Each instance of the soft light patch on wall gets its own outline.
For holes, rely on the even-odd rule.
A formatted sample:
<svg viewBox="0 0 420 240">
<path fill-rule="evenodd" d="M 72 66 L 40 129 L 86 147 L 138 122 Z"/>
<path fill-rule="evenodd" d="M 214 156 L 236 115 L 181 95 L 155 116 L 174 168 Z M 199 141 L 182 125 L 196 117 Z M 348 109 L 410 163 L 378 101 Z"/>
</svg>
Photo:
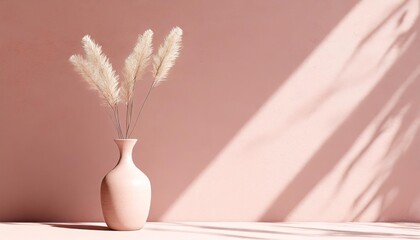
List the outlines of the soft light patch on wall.
<svg viewBox="0 0 420 240">
<path fill-rule="evenodd" d="M 364 211 L 362 206 L 354 206 L 364 188 L 374 192 L 380 185 L 371 184 L 372 171 L 383 171 L 375 166 L 383 160 L 404 120 L 404 114 L 411 113 L 407 108 L 397 115 L 391 125 L 371 149 L 368 143 L 376 127 L 386 113 L 386 106 L 393 103 L 371 95 L 378 88 L 389 88 L 393 91 L 382 91 L 386 98 L 400 97 L 414 80 L 401 87 L 400 93 L 394 93 L 393 87 L 398 84 L 399 78 L 388 76 L 413 42 L 415 35 L 410 34 L 418 20 L 418 1 L 376 1 L 366 0 L 360 2 L 335 28 L 275 94 L 266 103 L 172 205 L 160 220 L 181 220 L 179 216 L 189 219 L 204 220 L 319 220 L 351 220 L 355 218 L 366 220 L 376 220 L 380 205 L 367 206 L 371 211 Z M 369 147 L 360 164 L 352 170 L 344 184 L 340 185 L 345 172 L 352 160 L 365 146 Z M 394 76 L 404 75 L 409 69 L 404 68 Z M 418 125 L 412 125 L 406 131 L 415 131 Z M 388 159 L 391 166 L 396 158 Z M 346 191 L 339 190 L 345 187 Z"/>
</svg>

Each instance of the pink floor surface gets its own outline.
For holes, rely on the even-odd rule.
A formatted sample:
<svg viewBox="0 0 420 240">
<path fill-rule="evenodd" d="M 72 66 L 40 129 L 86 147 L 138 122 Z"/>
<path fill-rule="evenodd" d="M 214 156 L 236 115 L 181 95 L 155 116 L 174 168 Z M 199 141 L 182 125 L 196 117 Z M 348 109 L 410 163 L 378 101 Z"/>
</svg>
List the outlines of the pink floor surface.
<svg viewBox="0 0 420 240">
<path fill-rule="evenodd" d="M 180 222 L 176 223 L 152 222 L 147 224 L 142 230 L 138 231 L 119 232 L 109 230 L 104 223 L 0 223 L 0 240 L 21 240 L 25 239 L 38 240 L 50 240 L 54 239 L 65 240 L 91 240 L 95 239 L 108 240 L 120 239 L 129 240 L 145 240 L 160 239 L 181 240 L 197 239 L 201 240 L 242 239 L 258 239 L 262 240 L 293 239 L 398 239 L 420 239 L 420 223 L 320 223 L 316 222 L 308 223 L 262 223 L 240 222 Z"/>
</svg>

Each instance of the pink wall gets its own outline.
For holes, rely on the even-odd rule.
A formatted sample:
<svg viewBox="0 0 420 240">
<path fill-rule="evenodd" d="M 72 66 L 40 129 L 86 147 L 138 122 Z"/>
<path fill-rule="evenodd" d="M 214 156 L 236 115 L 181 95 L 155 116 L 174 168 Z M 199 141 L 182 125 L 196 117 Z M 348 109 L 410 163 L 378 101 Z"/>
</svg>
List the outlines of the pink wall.
<svg viewBox="0 0 420 240">
<path fill-rule="evenodd" d="M 420 170 L 419 95 L 419 4 L 418 0 L 406 1 L 357 0 L 337 1 L 286 0 L 174 1 L 19 1 L 7 0 L 0 3 L 0 221 L 102 221 L 99 198 L 99 185 L 102 178 L 117 161 L 117 149 L 112 140 L 116 136 L 103 108 L 99 107 L 96 94 L 86 89 L 86 85 L 73 70 L 67 59 L 72 53 L 81 53 L 80 39 L 88 33 L 101 44 L 117 70 L 121 69 L 125 57 L 129 54 L 138 33 L 150 27 L 155 31 L 155 46 L 172 27 L 178 25 L 184 29 L 184 47 L 179 60 L 170 75 L 170 80 L 154 91 L 135 134 L 140 140 L 135 152 L 136 164 L 152 179 L 153 195 L 150 220 L 297 221 L 420 221 L 420 188 L 417 183 Z"/>
</svg>

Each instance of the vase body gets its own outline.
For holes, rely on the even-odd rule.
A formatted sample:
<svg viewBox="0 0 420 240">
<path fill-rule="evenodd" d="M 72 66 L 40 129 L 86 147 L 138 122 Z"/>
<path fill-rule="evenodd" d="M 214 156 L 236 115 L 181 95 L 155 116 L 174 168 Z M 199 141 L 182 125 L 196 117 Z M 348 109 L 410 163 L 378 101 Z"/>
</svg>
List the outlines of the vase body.
<svg viewBox="0 0 420 240">
<path fill-rule="evenodd" d="M 135 165 L 132 158 L 132 151 L 138 139 L 116 139 L 115 141 L 120 152 L 120 157 L 117 164 L 103 179 L 101 185 L 101 202 L 103 215 L 106 223 L 110 229 L 117 230 L 138 230 L 142 228 L 146 222 L 147 218 L 149 214 L 151 198 L 151 185 L 147 176 L 139 169 Z"/>
</svg>

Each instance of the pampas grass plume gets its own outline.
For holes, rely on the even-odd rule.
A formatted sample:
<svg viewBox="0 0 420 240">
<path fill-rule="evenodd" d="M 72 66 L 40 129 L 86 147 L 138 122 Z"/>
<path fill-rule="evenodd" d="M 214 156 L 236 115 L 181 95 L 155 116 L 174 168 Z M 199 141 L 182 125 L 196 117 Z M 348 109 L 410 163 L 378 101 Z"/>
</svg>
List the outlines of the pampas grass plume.
<svg viewBox="0 0 420 240">
<path fill-rule="evenodd" d="M 153 58 L 153 75 L 155 79 L 154 86 L 158 86 L 161 82 L 165 80 L 168 75 L 169 71 L 173 66 L 176 60 L 179 55 L 179 53 L 181 46 L 182 36 L 183 32 L 180 27 L 173 28 L 165 39 L 164 43 L 160 46 L 157 54 Z"/>
<path fill-rule="evenodd" d="M 84 57 L 80 55 L 72 55 L 69 60 L 73 65 L 75 67 L 76 71 L 80 73 L 84 80 L 88 83 L 91 88 L 99 93 L 100 97 L 102 97 L 108 105 L 114 106 L 118 103 L 120 99 L 119 95 L 118 78 L 110 63 L 108 59 L 102 52 L 101 47 L 94 42 L 88 35 L 87 35 L 83 37 L 82 42 L 84 49 L 85 53 Z"/>
<path fill-rule="evenodd" d="M 142 34 L 138 36 L 137 42 L 132 52 L 125 61 L 125 65 L 123 70 L 124 80 L 122 83 L 122 91 L 124 99 L 127 105 L 132 101 L 134 92 L 135 84 L 141 77 L 150 62 L 151 55 L 153 50 L 152 45 L 153 31 L 149 29 Z"/>
</svg>

